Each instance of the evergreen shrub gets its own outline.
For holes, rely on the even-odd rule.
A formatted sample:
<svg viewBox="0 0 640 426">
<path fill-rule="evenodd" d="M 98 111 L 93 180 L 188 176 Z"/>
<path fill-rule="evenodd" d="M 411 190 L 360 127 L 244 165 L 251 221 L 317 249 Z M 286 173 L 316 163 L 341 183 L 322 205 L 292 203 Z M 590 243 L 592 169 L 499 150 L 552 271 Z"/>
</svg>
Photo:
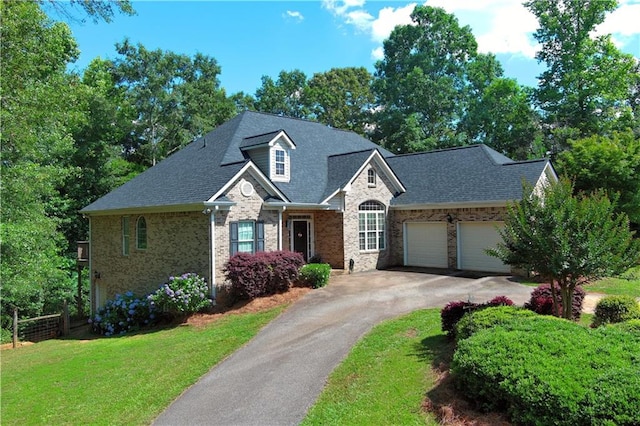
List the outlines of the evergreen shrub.
<svg viewBox="0 0 640 426">
<path fill-rule="evenodd" d="M 536 315 L 529 318 L 518 317 L 499 325 L 473 333 L 469 338 L 459 341 L 451 366 L 454 382 L 461 393 L 476 403 L 478 408 L 488 411 L 505 411 L 514 424 L 531 425 L 545 424 L 564 425 L 612 424 L 621 425 L 640 425 L 640 364 L 637 357 L 640 352 L 640 339 L 633 334 L 610 327 L 590 329 L 560 318 Z"/>
<path fill-rule="evenodd" d="M 311 263 L 303 266 L 300 271 L 300 280 L 304 285 L 315 289 L 326 286 L 329 280 L 331 271 L 331 265 L 324 263 Z"/>
<path fill-rule="evenodd" d="M 640 305 L 633 296 L 623 295 L 612 295 L 610 296 L 606 296 L 597 302 L 592 323 L 592 327 L 597 327 L 604 324 L 613 323 L 618 323 L 633 319 L 640 319 Z"/>
</svg>

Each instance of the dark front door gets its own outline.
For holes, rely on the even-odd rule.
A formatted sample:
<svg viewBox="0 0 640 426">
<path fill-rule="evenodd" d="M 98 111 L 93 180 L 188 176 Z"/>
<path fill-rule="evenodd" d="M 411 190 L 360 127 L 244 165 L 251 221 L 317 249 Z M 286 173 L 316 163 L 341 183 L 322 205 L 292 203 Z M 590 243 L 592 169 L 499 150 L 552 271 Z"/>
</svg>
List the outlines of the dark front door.
<svg viewBox="0 0 640 426">
<path fill-rule="evenodd" d="M 301 253 L 303 255 L 305 262 L 308 261 L 308 245 L 309 247 L 308 222 L 306 221 L 293 221 L 293 251 Z"/>
</svg>

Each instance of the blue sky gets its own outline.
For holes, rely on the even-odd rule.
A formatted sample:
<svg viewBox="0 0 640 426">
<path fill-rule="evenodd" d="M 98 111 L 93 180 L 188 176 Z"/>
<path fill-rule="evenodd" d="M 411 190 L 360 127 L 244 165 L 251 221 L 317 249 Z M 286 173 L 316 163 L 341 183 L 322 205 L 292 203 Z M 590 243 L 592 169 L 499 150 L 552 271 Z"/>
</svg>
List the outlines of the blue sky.
<svg viewBox="0 0 640 426">
<path fill-rule="evenodd" d="M 80 71 L 95 57 L 114 58 L 116 54 L 114 45 L 127 37 L 134 43 L 141 43 L 148 49 L 161 49 L 192 55 L 198 52 L 214 57 L 222 68 L 220 80 L 228 95 L 240 91 L 251 94 L 261 85 L 261 76 L 268 75 L 275 79 L 281 70 L 301 69 L 308 76 L 337 67 L 363 66 L 373 73 L 375 61 L 382 56 L 382 43 L 396 24 L 409 24 L 409 15 L 418 1 L 325 0 L 313 1 L 133 1 L 136 16 L 116 15 L 112 23 L 70 23 L 81 52 L 80 60 L 72 67 Z M 516 0 L 427 0 L 426 4 L 443 8 L 457 17 L 461 25 L 469 25 L 478 41 L 480 52 L 494 52 L 503 64 L 506 76 L 516 78 L 520 84 L 535 86 L 537 76 L 544 68 L 535 61 L 536 43 L 532 36 L 538 21 Z M 612 33 L 616 44 L 624 51 L 640 59 L 640 0 L 622 0 L 620 6 L 597 31 L 604 33 Z"/>
</svg>

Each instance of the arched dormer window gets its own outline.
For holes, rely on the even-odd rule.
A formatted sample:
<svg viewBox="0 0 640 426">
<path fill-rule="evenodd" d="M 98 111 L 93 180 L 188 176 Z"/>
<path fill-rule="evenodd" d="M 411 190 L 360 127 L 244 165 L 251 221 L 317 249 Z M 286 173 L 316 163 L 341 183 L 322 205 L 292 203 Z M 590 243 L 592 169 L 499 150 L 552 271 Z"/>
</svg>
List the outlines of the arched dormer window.
<svg viewBox="0 0 640 426">
<path fill-rule="evenodd" d="M 136 249 L 143 250 L 147 249 L 147 226 L 145 218 L 141 216 L 137 218 L 136 227 Z"/>
<path fill-rule="evenodd" d="M 359 205 L 358 214 L 359 212 L 359 246 L 361 251 L 377 251 L 386 249 L 385 233 L 386 209 L 384 205 L 376 201 L 366 201 Z"/>
</svg>

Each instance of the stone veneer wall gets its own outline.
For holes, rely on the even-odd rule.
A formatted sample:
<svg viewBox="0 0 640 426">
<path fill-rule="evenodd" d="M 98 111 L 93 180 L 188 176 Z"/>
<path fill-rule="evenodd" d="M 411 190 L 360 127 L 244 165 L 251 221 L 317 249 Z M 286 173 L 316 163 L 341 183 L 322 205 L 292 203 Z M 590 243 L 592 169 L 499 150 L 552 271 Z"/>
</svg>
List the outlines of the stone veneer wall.
<svg viewBox="0 0 640 426">
<path fill-rule="evenodd" d="M 457 269 L 457 222 L 480 221 L 503 221 L 505 216 L 506 211 L 506 207 L 482 207 L 478 208 L 444 209 L 412 210 L 392 210 L 390 215 L 391 217 L 391 228 L 389 233 L 395 243 L 392 247 L 391 258 L 389 264 L 399 266 L 404 264 L 404 249 L 403 226 L 403 222 L 447 222 L 447 214 L 451 214 L 453 222 L 447 224 L 448 254 L 448 267 L 451 269 Z"/>
<path fill-rule="evenodd" d="M 105 216 L 92 216 L 91 221 L 91 237 L 92 277 L 95 270 L 100 274 L 100 278 L 96 280 L 94 290 L 99 292 L 101 306 L 108 299 L 112 299 L 116 294 L 131 291 L 140 296 L 150 293 L 167 280 L 169 276 L 190 272 L 194 272 L 209 279 L 209 217 L 199 212 L 185 212 L 183 213 L 149 213 L 141 215 L 129 214 L 130 255 L 123 255 L 121 222 L 123 215 Z M 136 250 L 136 222 L 139 216 L 145 217 L 147 228 L 147 250 Z M 96 306 L 94 297 L 92 306 Z"/>
<path fill-rule="evenodd" d="M 279 228 L 277 211 L 263 209 L 263 200 L 269 196 L 262 186 L 247 172 L 232 185 L 225 195 L 237 204 L 229 209 L 215 212 L 215 281 L 217 288 L 222 292 L 218 295 L 224 300 L 224 294 L 228 285 L 223 272 L 224 265 L 230 257 L 230 245 L 229 224 L 234 221 L 255 220 L 264 221 L 265 243 L 265 251 L 278 250 L 278 238 Z M 242 195 L 240 187 L 245 180 L 254 186 L 254 193 L 249 196 Z"/>
<path fill-rule="evenodd" d="M 358 209 L 360 204 L 370 200 L 382 203 L 388 211 L 390 201 L 393 197 L 393 187 L 386 177 L 375 164 L 368 164 L 354 180 L 349 191 L 345 196 L 344 229 L 343 235 L 344 253 L 344 264 L 347 269 L 351 258 L 354 262 L 354 272 L 371 270 L 388 266 L 391 259 L 390 254 L 395 243 L 393 236 L 389 229 L 391 222 L 387 213 L 386 228 L 386 248 L 380 251 L 370 252 L 361 252 L 359 245 L 359 218 Z M 377 183 L 375 187 L 368 187 L 368 170 L 373 167 L 377 176 Z"/>
</svg>

